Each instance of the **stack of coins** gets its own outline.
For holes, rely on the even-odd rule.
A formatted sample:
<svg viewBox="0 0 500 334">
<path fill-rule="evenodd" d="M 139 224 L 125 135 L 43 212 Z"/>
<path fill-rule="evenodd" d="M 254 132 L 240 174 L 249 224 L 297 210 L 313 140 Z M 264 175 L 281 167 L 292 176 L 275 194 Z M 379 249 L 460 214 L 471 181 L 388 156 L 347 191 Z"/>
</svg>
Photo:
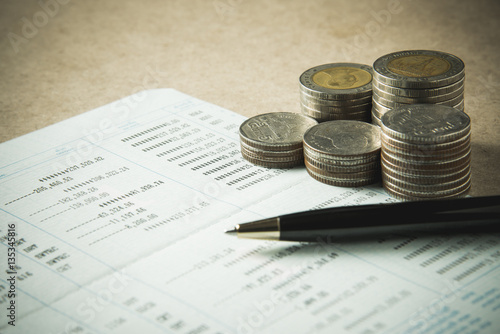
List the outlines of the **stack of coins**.
<svg viewBox="0 0 500 334">
<path fill-rule="evenodd" d="M 274 112 L 255 116 L 242 123 L 239 130 L 240 135 L 241 153 L 244 158 L 250 162 L 257 165 L 270 168 L 289 168 L 303 164 L 303 135 L 309 128 L 319 123 L 311 118 L 300 114 L 287 112 Z"/>
<path fill-rule="evenodd" d="M 373 90 L 372 123 L 379 125 L 382 115 L 391 109 L 411 104 L 438 104 L 453 107 L 464 111 L 464 91 L 465 69 L 463 61 L 454 55 L 437 51 L 414 50 L 397 52 L 380 57 L 373 63 Z"/>
<path fill-rule="evenodd" d="M 464 112 L 448 106 L 427 104 L 416 104 L 404 107 L 396 108 L 384 114 L 381 120 L 381 154 L 382 180 L 384 188 L 394 197 L 404 200 L 416 200 L 464 196 L 471 187 L 470 170 L 470 119 Z"/>
<path fill-rule="evenodd" d="M 360 121 L 341 120 L 324 122 L 310 128 L 304 135 L 304 158 L 307 171 L 314 178 L 319 181 L 330 185 L 351 187 L 365 185 L 373 183 L 380 179 L 380 151 L 381 147 L 380 136 L 380 127 Z"/>
<path fill-rule="evenodd" d="M 300 85 L 300 89 L 301 107 L 302 113 L 315 119 L 320 122 L 332 120 L 357 120 L 371 122 L 372 70 L 371 66 L 352 63 L 334 63 L 317 66 L 307 70 L 299 77 Z"/>
</svg>

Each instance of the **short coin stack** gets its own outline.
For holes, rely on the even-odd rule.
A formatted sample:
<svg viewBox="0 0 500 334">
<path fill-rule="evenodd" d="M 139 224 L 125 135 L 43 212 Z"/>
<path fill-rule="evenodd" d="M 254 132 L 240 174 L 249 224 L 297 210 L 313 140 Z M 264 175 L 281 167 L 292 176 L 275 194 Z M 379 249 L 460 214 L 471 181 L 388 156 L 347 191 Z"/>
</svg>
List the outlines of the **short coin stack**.
<svg viewBox="0 0 500 334">
<path fill-rule="evenodd" d="M 303 134 L 311 127 L 319 123 L 316 120 L 300 114 L 287 112 L 275 112 L 273 113 L 261 114 L 250 118 L 241 124 L 239 131 L 240 135 L 241 153 L 244 158 L 250 162 L 257 165 L 270 168 L 289 168 L 303 164 Z"/>
<path fill-rule="evenodd" d="M 380 125 L 381 116 L 390 109 L 411 104 L 438 104 L 455 107 L 460 110 L 464 110 L 464 92 L 465 66 L 462 60 L 455 56 L 444 52 L 420 50 L 411 50 L 392 53 L 378 58 L 373 65 L 373 90 L 372 123 Z"/>
<path fill-rule="evenodd" d="M 471 187 L 470 170 L 470 119 L 464 112 L 448 106 L 425 104 L 416 104 L 404 107 L 396 108 L 384 114 L 381 120 L 381 151 L 382 179 L 384 187 L 393 197 L 404 200 L 417 200 L 439 198 L 456 197 L 465 195 Z"/>
<path fill-rule="evenodd" d="M 341 120 L 324 122 L 310 128 L 304 135 L 304 158 L 307 171 L 314 178 L 319 181 L 330 185 L 350 187 L 366 185 L 373 183 L 380 179 L 380 127 L 360 121 Z"/>
<path fill-rule="evenodd" d="M 357 120 L 371 122 L 372 70 L 371 66 L 353 63 L 334 63 L 317 66 L 307 70 L 299 77 L 300 85 L 300 89 L 301 107 L 302 113 L 319 121 L 319 122 L 331 120 Z"/>
</svg>

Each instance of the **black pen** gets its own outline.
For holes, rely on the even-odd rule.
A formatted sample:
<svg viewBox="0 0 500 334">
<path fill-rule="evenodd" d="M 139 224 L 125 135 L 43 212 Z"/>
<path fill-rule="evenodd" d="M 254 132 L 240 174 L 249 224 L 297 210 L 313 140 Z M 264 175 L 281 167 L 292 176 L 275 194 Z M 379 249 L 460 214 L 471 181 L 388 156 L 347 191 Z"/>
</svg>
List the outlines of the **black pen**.
<svg viewBox="0 0 500 334">
<path fill-rule="evenodd" d="M 500 196 L 489 196 L 487 197 L 474 197 L 403 202 L 384 204 L 339 207 L 293 213 L 237 225 L 233 229 L 225 232 L 243 238 L 294 241 L 320 241 L 326 238 L 341 240 L 364 238 L 372 238 L 377 236 L 398 235 L 412 235 L 416 233 L 437 234 L 500 232 Z"/>
</svg>

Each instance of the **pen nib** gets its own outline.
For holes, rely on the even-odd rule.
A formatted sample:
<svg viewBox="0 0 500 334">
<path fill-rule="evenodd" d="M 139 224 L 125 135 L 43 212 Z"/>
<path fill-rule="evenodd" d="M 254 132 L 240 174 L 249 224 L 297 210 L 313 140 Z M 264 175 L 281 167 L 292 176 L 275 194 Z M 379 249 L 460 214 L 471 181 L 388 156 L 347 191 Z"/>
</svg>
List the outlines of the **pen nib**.
<svg viewBox="0 0 500 334">
<path fill-rule="evenodd" d="M 233 228 L 235 229 L 227 230 L 224 232 L 227 234 L 236 235 L 237 233 L 237 229 Z"/>
</svg>

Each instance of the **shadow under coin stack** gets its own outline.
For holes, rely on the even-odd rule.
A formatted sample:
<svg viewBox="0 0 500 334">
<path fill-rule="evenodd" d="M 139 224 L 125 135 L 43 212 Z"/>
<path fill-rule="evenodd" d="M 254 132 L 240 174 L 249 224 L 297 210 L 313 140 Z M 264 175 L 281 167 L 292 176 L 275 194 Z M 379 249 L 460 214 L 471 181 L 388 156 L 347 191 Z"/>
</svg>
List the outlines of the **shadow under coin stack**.
<svg viewBox="0 0 500 334">
<path fill-rule="evenodd" d="M 289 168 L 303 164 L 303 135 L 309 128 L 319 123 L 311 118 L 300 114 L 287 112 L 276 112 L 272 113 L 263 114 L 252 117 L 242 123 L 239 130 L 240 135 L 241 153 L 246 160 L 256 165 L 271 168 Z"/>
<path fill-rule="evenodd" d="M 396 52 L 380 57 L 373 63 L 373 90 L 372 123 L 379 125 L 382 115 L 391 109 L 411 104 L 436 104 L 448 106 L 464 111 L 464 91 L 465 69 L 463 61 L 454 55 L 437 51 L 415 50 Z"/>
<path fill-rule="evenodd" d="M 355 120 L 371 122 L 372 76 L 372 70 L 371 66 L 352 63 L 334 63 L 317 66 L 307 70 L 299 77 L 300 85 L 300 89 L 301 107 L 302 113 L 315 119 L 320 122 L 332 120 Z"/>
<path fill-rule="evenodd" d="M 329 185 L 351 187 L 360 186 L 374 183 L 380 179 L 380 127 L 360 121 L 341 120 L 324 122 L 310 128 L 304 135 L 304 158 L 307 171 L 314 179 Z"/>
<path fill-rule="evenodd" d="M 393 197 L 404 200 L 419 200 L 456 197 L 465 195 L 471 187 L 470 170 L 470 119 L 464 112 L 448 106 L 424 104 L 417 104 L 391 110 L 383 115 L 381 121 L 381 152 L 382 179 L 384 187 Z"/>
</svg>

